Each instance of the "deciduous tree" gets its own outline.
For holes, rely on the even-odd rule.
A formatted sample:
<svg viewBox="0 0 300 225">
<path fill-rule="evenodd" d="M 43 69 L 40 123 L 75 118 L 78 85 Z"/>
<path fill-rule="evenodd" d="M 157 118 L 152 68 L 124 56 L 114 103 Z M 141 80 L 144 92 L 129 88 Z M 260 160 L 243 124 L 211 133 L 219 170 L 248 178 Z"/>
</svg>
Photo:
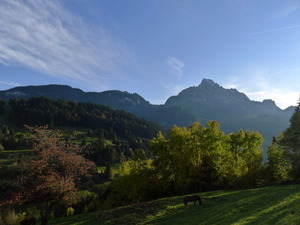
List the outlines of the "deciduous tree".
<svg viewBox="0 0 300 225">
<path fill-rule="evenodd" d="M 1 206 L 8 205 L 21 205 L 27 203 L 40 207 L 41 223 L 43 225 L 47 224 L 54 206 L 59 203 L 64 203 L 68 206 L 76 201 L 75 193 L 79 186 L 81 179 L 89 174 L 92 170 L 94 164 L 84 158 L 81 154 L 81 148 L 74 144 L 62 140 L 52 131 L 47 129 L 47 127 L 27 127 L 33 134 L 32 144 L 33 148 L 30 156 L 22 160 L 20 167 L 21 176 L 19 178 L 15 189 L 6 200 L 1 202 Z"/>
<path fill-rule="evenodd" d="M 277 139 L 273 138 L 272 144 L 268 149 L 268 159 L 267 168 L 268 176 L 272 184 L 273 183 L 277 184 L 291 179 L 290 174 L 292 167 L 292 166 L 288 160 L 286 153 L 283 147 L 279 144 L 281 139 L 282 139 L 282 135 L 280 135 Z"/>
</svg>

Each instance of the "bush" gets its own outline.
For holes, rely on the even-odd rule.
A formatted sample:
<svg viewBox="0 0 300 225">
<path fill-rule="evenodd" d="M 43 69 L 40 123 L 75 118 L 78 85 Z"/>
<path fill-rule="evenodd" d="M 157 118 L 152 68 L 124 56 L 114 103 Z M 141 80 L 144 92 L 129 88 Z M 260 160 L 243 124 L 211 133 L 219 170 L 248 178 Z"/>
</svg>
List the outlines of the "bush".
<svg viewBox="0 0 300 225">
<path fill-rule="evenodd" d="M 71 216 L 74 215 L 75 210 L 71 207 L 68 207 L 67 210 L 67 216 Z"/>
<path fill-rule="evenodd" d="M 26 214 L 25 213 L 21 213 L 19 214 L 15 212 L 15 210 L 7 208 L 2 210 L 1 209 L 0 216 L 0 224 L 14 225 L 18 225 L 21 221 L 25 219 Z"/>
</svg>

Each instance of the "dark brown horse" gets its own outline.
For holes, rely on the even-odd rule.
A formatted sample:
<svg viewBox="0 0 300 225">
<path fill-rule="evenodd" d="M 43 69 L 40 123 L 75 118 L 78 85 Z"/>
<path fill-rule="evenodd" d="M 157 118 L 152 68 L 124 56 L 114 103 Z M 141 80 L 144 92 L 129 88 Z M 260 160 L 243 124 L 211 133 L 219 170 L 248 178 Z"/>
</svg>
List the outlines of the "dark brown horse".
<svg viewBox="0 0 300 225">
<path fill-rule="evenodd" d="M 202 202 L 201 198 L 197 195 L 193 195 L 191 196 L 185 196 L 183 199 L 184 205 L 187 206 L 187 203 L 190 202 L 194 202 L 194 206 L 196 206 L 196 202 L 198 201 L 200 206 L 202 203 Z"/>
</svg>

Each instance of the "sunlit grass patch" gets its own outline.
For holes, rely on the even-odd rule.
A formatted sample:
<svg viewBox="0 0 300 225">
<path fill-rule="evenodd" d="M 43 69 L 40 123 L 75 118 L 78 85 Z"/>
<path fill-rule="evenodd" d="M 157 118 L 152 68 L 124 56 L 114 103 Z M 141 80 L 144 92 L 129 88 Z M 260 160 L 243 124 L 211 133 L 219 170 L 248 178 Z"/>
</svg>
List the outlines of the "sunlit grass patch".
<svg viewBox="0 0 300 225">
<path fill-rule="evenodd" d="M 17 153 L 25 153 L 31 151 L 31 149 L 23 149 L 19 150 L 5 150 L 2 152 L 8 154 Z"/>
<path fill-rule="evenodd" d="M 198 193 L 203 199 L 203 204 L 195 206 L 191 202 L 185 208 L 182 201 L 183 196 L 179 196 L 161 199 L 144 203 L 122 207 L 102 212 L 98 212 L 52 220 L 50 224 L 87 224 L 155 224 L 192 225 L 199 224 L 207 225 L 216 224 L 225 225 L 229 224 L 240 225 L 252 225 L 261 224 L 265 225 L 272 224 L 300 225 L 300 185 L 287 185 L 283 186 L 275 186 L 256 189 L 225 191 L 218 191 Z"/>
</svg>

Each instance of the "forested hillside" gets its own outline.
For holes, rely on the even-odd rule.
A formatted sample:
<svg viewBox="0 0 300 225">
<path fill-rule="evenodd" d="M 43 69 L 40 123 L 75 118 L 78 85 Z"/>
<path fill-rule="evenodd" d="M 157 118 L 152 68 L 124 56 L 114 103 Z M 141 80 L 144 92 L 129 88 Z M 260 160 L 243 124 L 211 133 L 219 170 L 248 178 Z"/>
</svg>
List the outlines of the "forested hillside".
<svg viewBox="0 0 300 225">
<path fill-rule="evenodd" d="M 24 124 L 33 125 L 43 125 L 47 124 L 51 127 L 60 126 L 83 127 L 105 130 L 124 138 L 136 137 L 147 138 L 152 138 L 162 128 L 157 125 L 123 111 L 117 110 L 101 105 L 86 103 L 81 103 L 69 102 L 61 100 L 55 100 L 45 97 L 39 97 L 37 98 L 31 98 L 27 100 L 23 99 L 12 99 L 9 103 L 11 110 L 11 119 L 15 120 L 20 127 Z"/>
<path fill-rule="evenodd" d="M 51 128 L 61 129 L 64 130 L 65 138 L 72 140 L 85 146 L 86 154 L 99 165 L 107 165 L 107 163 L 117 163 L 131 157 L 136 149 L 140 148 L 144 150 L 148 156 L 152 155 L 149 151 L 148 143 L 158 132 L 162 130 L 160 126 L 126 112 L 109 108 L 110 107 L 89 103 L 78 103 L 52 99 L 44 97 L 26 99 L 12 99 L 7 103 L 1 100 L 0 110 L 1 114 L 2 130 L 0 133 L 0 143 L 6 150 L 28 148 L 23 132 L 15 132 L 21 129 L 22 131 L 24 125 L 35 126 L 42 126 L 47 125 Z"/>
</svg>

